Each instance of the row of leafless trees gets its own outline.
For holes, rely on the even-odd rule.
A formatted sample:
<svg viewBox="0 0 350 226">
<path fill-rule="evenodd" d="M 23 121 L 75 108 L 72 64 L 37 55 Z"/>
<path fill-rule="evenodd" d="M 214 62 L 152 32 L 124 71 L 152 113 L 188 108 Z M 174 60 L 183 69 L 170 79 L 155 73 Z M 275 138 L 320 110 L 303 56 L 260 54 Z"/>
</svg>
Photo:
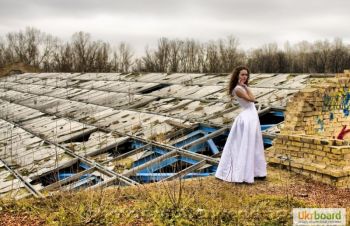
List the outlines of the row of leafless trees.
<svg viewBox="0 0 350 226">
<path fill-rule="evenodd" d="M 156 49 L 151 50 L 147 48 L 144 56 L 136 60 L 135 70 L 140 71 L 169 72 L 226 72 L 231 71 L 234 66 L 246 63 L 245 62 L 245 53 L 238 49 L 238 40 L 231 36 L 224 40 L 212 41 L 205 43 L 201 43 L 192 39 L 181 40 L 177 39 L 170 40 L 166 38 L 159 39 Z"/>
<path fill-rule="evenodd" d="M 120 43 L 117 48 L 112 49 L 109 43 L 91 40 L 90 34 L 82 32 L 75 33 L 69 42 L 64 42 L 53 36 L 42 32 L 34 28 L 26 28 L 26 30 L 17 32 L 8 33 L 4 38 L 0 36 L 0 66 L 4 66 L 11 63 L 20 62 L 41 68 L 45 71 L 51 72 L 55 71 L 68 72 L 112 72 L 110 71 L 126 72 L 131 69 L 132 61 L 132 52 L 130 46 L 125 43 Z"/>
<path fill-rule="evenodd" d="M 326 73 L 341 72 L 345 69 L 350 69 L 350 45 L 343 43 L 341 39 L 337 38 L 332 42 L 327 41 L 329 40 L 319 41 L 312 43 L 305 41 L 300 42 L 292 46 L 287 42 L 284 47 L 284 50 L 279 50 L 276 44 L 269 44 L 257 49 L 252 50 L 248 55 L 247 59 L 247 63 L 253 71 L 260 72 L 281 72 L 279 73 L 291 72 L 304 73 L 302 72 L 321 73 Z"/>
<path fill-rule="evenodd" d="M 296 73 L 324 73 L 339 72 L 350 68 L 350 45 L 343 43 L 341 39 L 336 39 L 331 42 L 327 40 L 312 42 L 304 41 L 291 45 L 287 42 L 282 50 L 275 43 L 267 44 L 262 47 L 245 51 L 239 48 L 239 41 L 233 36 L 204 43 L 191 39 L 180 40 L 176 39 L 160 38 L 155 49 L 146 48 L 144 55 L 140 57 L 135 57 L 130 46 L 123 42 L 114 48 L 107 42 L 92 40 L 90 34 L 82 32 L 78 32 L 73 35 L 70 41 L 64 42 L 56 37 L 42 32 L 34 28 L 26 28 L 26 31 L 12 32 L 0 38 L 0 67 L 16 62 L 21 62 L 38 67 L 45 71 L 52 72 L 56 71 L 67 72 L 128 72 L 132 71 L 143 72 L 190 72 L 213 73 L 230 72 L 235 66 L 244 64 L 249 66 L 252 72 L 279 73 L 291 72 Z"/>
</svg>

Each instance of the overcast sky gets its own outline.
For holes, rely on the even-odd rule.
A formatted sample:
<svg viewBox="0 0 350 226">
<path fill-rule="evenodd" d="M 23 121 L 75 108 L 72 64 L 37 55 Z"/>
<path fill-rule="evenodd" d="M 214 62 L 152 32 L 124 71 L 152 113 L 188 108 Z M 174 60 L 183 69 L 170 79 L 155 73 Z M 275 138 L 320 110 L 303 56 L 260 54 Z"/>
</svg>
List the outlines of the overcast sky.
<svg viewBox="0 0 350 226">
<path fill-rule="evenodd" d="M 292 44 L 303 40 L 313 41 L 327 39 L 332 40 L 336 37 L 342 38 L 345 43 L 350 43 L 350 30 L 349 26 L 350 18 L 350 0 L 344 0 L 195 0 L 0 0 L 0 35 L 4 36 L 8 32 L 23 30 L 28 26 L 37 28 L 44 32 L 52 34 L 64 40 L 68 40 L 74 32 L 80 31 L 89 32 L 93 39 L 101 39 L 115 45 L 123 40 L 132 45 L 136 53 L 143 53 L 146 45 L 155 46 L 159 37 L 178 38 L 193 38 L 204 42 L 232 35 L 239 39 L 240 47 L 246 49 L 257 47 L 270 42 L 277 42 L 281 48 L 288 39 Z"/>
</svg>

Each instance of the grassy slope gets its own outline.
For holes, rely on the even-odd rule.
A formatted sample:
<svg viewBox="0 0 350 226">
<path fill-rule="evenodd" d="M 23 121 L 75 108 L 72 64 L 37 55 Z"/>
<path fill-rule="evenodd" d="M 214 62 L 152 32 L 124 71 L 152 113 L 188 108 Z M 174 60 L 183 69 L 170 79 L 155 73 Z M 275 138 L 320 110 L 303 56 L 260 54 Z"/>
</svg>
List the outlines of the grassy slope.
<svg viewBox="0 0 350 226">
<path fill-rule="evenodd" d="M 315 182 L 290 172 L 276 168 L 269 167 L 268 171 L 269 175 L 267 181 L 259 181 L 252 185 L 227 183 L 212 177 L 192 180 L 153 184 L 132 188 L 128 187 L 122 188 L 109 188 L 101 190 L 85 191 L 74 193 L 59 193 L 44 199 L 26 199 L 18 201 L 0 200 L 0 221 L 4 225 L 132 225 L 268 225 L 288 225 L 292 223 L 290 214 L 293 207 L 350 207 L 350 189 L 339 189 L 323 184 Z M 350 209 L 347 208 L 348 223 L 350 223 Z"/>
</svg>

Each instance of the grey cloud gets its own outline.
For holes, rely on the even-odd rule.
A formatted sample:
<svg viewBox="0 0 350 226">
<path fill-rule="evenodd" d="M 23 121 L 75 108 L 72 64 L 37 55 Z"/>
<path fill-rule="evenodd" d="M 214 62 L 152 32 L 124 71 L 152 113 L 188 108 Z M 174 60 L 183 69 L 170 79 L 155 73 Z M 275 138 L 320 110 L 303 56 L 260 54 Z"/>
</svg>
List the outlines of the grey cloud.
<svg viewBox="0 0 350 226">
<path fill-rule="evenodd" d="M 40 24 L 39 29 L 69 37 L 72 29 L 63 29 L 69 26 L 77 31 L 82 30 L 89 32 L 94 36 L 112 42 L 124 37 L 137 47 L 146 46 L 154 36 L 162 36 L 173 38 L 193 37 L 202 41 L 234 34 L 244 46 L 251 46 L 263 43 L 277 41 L 281 37 L 287 37 L 291 33 L 294 39 L 299 37 L 303 39 L 307 37 L 317 39 L 339 37 L 349 41 L 347 23 L 350 19 L 350 15 L 347 11 L 350 7 L 350 1 L 344 0 L 253 0 L 122 0 L 99 0 L 0 0 L 0 36 L 9 31 L 15 31 Z M 113 24 L 106 25 L 95 19 L 101 15 L 111 19 Z M 152 34 L 141 34 L 135 30 L 143 30 L 157 31 Z M 37 23 L 46 20 L 56 24 Z M 173 29 L 161 30 L 168 26 L 173 26 Z M 122 23 L 129 20 L 130 26 Z M 119 39 L 108 40 L 111 36 Z M 61 30 L 56 32 L 56 25 Z M 113 20 L 118 15 L 119 19 Z"/>
<path fill-rule="evenodd" d="M 44 16 L 51 17 L 63 16 L 78 17 L 82 16 L 87 17 L 99 14 L 117 14 L 119 13 L 136 14 L 140 15 L 145 14 L 159 16 L 171 16 L 180 13 L 186 7 L 186 3 L 180 1 L 160 0 L 156 0 L 136 1 L 138 0 L 120 1 L 106 0 L 102 1 L 96 0 L 36 0 L 29 1 L 21 0 L 16 1 L 12 0 L 0 0 L 0 17 L 17 17 L 20 15 L 25 15 L 35 17 L 40 17 Z"/>
</svg>

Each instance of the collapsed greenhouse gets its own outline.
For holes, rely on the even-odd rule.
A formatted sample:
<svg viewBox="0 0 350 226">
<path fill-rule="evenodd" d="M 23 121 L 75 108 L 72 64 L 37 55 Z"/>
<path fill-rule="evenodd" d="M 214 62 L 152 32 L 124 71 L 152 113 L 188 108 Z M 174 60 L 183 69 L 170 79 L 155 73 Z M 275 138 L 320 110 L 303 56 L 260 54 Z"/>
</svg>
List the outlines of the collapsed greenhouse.
<svg viewBox="0 0 350 226">
<path fill-rule="evenodd" d="M 24 73 L 3 77 L 0 82 L 0 197 L 21 198 L 34 195 L 40 197 L 50 192 L 113 186 L 134 186 L 139 184 L 208 176 L 214 174 L 233 119 L 239 114 L 240 110 L 237 102 L 226 95 L 227 89 L 228 74 L 128 73 Z M 286 74 L 251 74 L 250 82 L 252 90 L 257 98 L 256 107 L 259 113 L 265 148 L 269 148 L 273 143 L 273 139 L 281 135 L 280 131 L 284 125 L 285 110 L 289 99 L 305 87 L 333 78 L 336 75 Z M 272 149 L 273 155 L 268 155 L 268 160 L 275 164 L 285 160 L 279 152 Z"/>
</svg>

